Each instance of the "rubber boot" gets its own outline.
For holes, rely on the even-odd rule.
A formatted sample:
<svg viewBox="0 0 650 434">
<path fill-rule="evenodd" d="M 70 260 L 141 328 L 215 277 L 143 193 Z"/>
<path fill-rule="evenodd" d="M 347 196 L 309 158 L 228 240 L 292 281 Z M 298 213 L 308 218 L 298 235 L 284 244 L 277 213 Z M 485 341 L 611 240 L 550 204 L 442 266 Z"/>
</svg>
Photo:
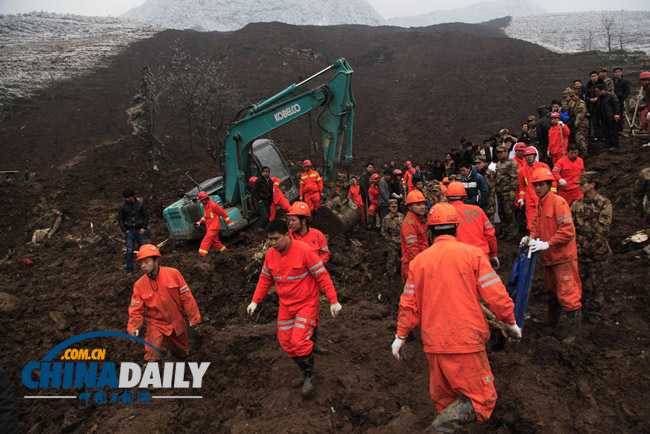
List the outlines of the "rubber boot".
<svg viewBox="0 0 650 434">
<path fill-rule="evenodd" d="M 548 303 L 548 324 L 553 328 L 557 327 L 562 310 L 561 306 L 557 300 L 554 300 Z"/>
<path fill-rule="evenodd" d="M 315 353 L 321 355 L 329 355 L 329 351 L 318 344 L 317 335 L 318 337 L 318 326 L 315 326 L 313 332 L 312 337 L 311 339 L 313 343 L 313 353 Z"/>
<path fill-rule="evenodd" d="M 458 429 L 469 424 L 475 420 L 476 420 L 476 415 L 470 399 L 463 396 L 452 403 L 436 416 L 431 426 L 434 432 L 444 434 L 453 433 Z"/>
<path fill-rule="evenodd" d="M 313 374 L 314 358 L 312 352 L 309 355 L 301 357 L 304 364 L 304 368 L 303 372 L 304 376 L 304 380 L 301 393 L 305 397 L 310 395 L 313 389 Z"/>
<path fill-rule="evenodd" d="M 581 310 L 580 308 L 573 311 L 567 312 L 567 320 L 568 324 L 567 329 L 567 334 L 565 338 L 562 342 L 569 344 L 574 342 L 580 330 L 581 324 Z"/>
<path fill-rule="evenodd" d="M 303 385 L 305 378 L 304 372 L 305 370 L 305 365 L 301 357 L 292 357 L 292 360 L 297 364 L 301 371 L 301 375 L 292 380 L 290 384 L 292 388 L 297 388 Z"/>
</svg>

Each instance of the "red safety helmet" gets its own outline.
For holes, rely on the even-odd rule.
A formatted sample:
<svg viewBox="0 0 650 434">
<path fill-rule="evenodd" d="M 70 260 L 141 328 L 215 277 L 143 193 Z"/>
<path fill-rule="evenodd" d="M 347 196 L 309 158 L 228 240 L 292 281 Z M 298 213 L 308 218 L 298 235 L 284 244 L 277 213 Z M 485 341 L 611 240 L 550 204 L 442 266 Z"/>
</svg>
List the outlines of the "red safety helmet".
<svg viewBox="0 0 650 434">
<path fill-rule="evenodd" d="M 522 142 L 518 142 L 515 146 L 515 151 L 526 151 L 524 150 L 528 147 L 527 146 L 526 144 Z"/>
<path fill-rule="evenodd" d="M 249 183 L 252 187 L 258 178 L 254 176 L 251 176 L 249 179 Z"/>
<path fill-rule="evenodd" d="M 311 214 L 309 207 L 305 202 L 297 201 L 291 205 L 291 208 L 287 215 L 300 215 L 309 217 Z"/>
<path fill-rule="evenodd" d="M 444 177 L 442 181 L 443 184 L 445 185 L 449 185 L 450 182 L 449 177 Z"/>
<path fill-rule="evenodd" d="M 395 169 L 393 172 L 394 177 L 395 176 L 404 174 L 403 173 L 400 169 Z"/>
<path fill-rule="evenodd" d="M 460 223 L 460 219 L 458 213 L 456 209 L 452 204 L 441 202 L 434 205 L 430 211 L 427 220 L 427 224 L 431 226 L 446 225 L 457 225 Z"/>
<path fill-rule="evenodd" d="M 554 178 L 550 170 L 542 167 L 543 168 L 539 168 L 535 169 L 532 175 L 531 180 L 532 183 L 547 181 L 554 181 Z"/>
<path fill-rule="evenodd" d="M 378 182 L 380 178 L 378 174 L 374 173 L 376 174 L 374 174 L 370 177 L 370 181 L 373 182 Z"/>
<path fill-rule="evenodd" d="M 152 244 L 146 244 L 142 246 L 141 246 L 137 253 L 137 261 L 141 260 L 148 257 L 160 257 L 162 256 L 157 246 L 156 246 Z"/>
<path fill-rule="evenodd" d="M 466 190 L 462 183 L 455 181 L 453 182 L 452 182 L 448 185 L 447 190 L 445 194 L 446 197 L 458 197 L 465 196 L 467 195 Z"/>
<path fill-rule="evenodd" d="M 423 194 L 418 190 L 414 190 L 410 192 L 409 192 L 407 196 L 406 204 L 408 205 L 413 203 L 426 202 L 426 200 Z"/>
<path fill-rule="evenodd" d="M 412 162 L 409 160 L 405 162 L 405 165 L 408 166 L 412 165 Z"/>
<path fill-rule="evenodd" d="M 308 167 L 312 166 L 312 164 L 310 160 L 304 160 L 303 165 L 303 169 L 304 167 Z"/>
<path fill-rule="evenodd" d="M 198 194 L 198 200 L 201 201 L 205 199 L 208 199 L 209 196 L 208 195 L 205 191 L 200 191 Z"/>
<path fill-rule="evenodd" d="M 559 112 L 555 112 L 551 113 L 550 117 L 551 119 L 555 118 L 559 118 L 561 117 Z"/>
<path fill-rule="evenodd" d="M 524 156 L 529 155 L 536 155 L 538 154 L 536 148 L 529 146 L 530 147 L 526 147 L 526 148 L 524 151 Z"/>
<path fill-rule="evenodd" d="M 650 79 L 650 72 L 648 71 L 643 71 L 639 76 L 638 80 L 639 82 L 644 79 Z"/>
</svg>

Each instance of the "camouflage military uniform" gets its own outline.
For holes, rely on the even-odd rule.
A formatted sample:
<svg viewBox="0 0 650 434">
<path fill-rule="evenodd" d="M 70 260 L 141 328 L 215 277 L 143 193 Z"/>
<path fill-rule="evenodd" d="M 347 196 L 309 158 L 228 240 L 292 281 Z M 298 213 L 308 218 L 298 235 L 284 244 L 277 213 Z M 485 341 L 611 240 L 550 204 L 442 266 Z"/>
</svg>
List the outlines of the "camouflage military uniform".
<svg viewBox="0 0 650 434">
<path fill-rule="evenodd" d="M 588 153 L 588 143 L 587 139 L 589 126 L 589 120 L 587 116 L 588 111 L 586 103 L 580 99 L 576 101 L 573 101 L 573 105 L 570 112 L 570 116 L 574 119 L 574 128 L 570 130 L 575 132 L 575 141 L 579 148 L 582 157 L 585 157 Z"/>
<path fill-rule="evenodd" d="M 487 210 L 486 214 L 490 221 L 490 222 L 494 223 L 494 218 L 496 203 L 495 198 L 496 176 L 496 172 L 487 168 L 487 166 L 485 166 L 484 170 L 479 172 L 484 178 L 488 186 L 489 190 L 489 198 L 487 204 L 486 210 Z"/>
<path fill-rule="evenodd" d="M 498 206 L 498 212 L 501 223 L 501 232 L 502 236 L 510 240 L 514 238 L 518 232 L 518 228 L 515 224 L 514 215 L 514 207 L 517 189 L 518 189 L 518 165 L 516 161 L 509 158 L 505 158 L 497 163 L 495 182 L 495 189 Z"/>
<path fill-rule="evenodd" d="M 604 272 L 607 266 L 607 261 L 612 252 L 608 242 L 609 229 L 612 221 L 612 205 L 610 200 L 597 193 L 592 199 L 585 197 L 574 201 L 571 206 L 576 233 L 576 245 L 578 250 L 579 272 L 583 287 L 583 300 L 590 312 L 597 313 L 602 307 L 604 299 L 602 292 L 604 284 Z"/>
<path fill-rule="evenodd" d="M 382 235 L 387 241 L 388 250 L 387 263 L 387 275 L 395 275 L 401 268 L 401 260 L 400 256 L 401 250 L 401 241 L 400 237 L 401 231 L 401 226 L 404 218 L 403 214 L 398 212 L 395 214 L 389 213 L 383 218 L 381 231 Z"/>
<path fill-rule="evenodd" d="M 632 203 L 634 207 L 642 209 L 644 216 L 644 221 L 646 226 L 650 226 L 650 167 L 642 169 L 639 173 L 639 176 L 635 184 L 632 196 Z"/>
</svg>

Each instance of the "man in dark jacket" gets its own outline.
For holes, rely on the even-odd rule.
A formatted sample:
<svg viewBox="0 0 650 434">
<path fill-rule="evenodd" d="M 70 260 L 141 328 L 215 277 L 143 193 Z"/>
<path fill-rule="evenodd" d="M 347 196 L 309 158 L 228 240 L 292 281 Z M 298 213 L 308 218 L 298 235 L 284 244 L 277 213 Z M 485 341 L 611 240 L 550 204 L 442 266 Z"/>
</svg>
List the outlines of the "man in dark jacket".
<svg viewBox="0 0 650 434">
<path fill-rule="evenodd" d="M 541 106 L 537 108 L 540 120 L 536 124 L 537 146 L 539 161 L 541 162 L 545 162 L 547 154 L 548 146 L 548 132 L 552 126 L 550 118 L 550 114 L 548 110 L 545 106 Z"/>
<path fill-rule="evenodd" d="M 490 192 L 489 188 L 484 178 L 478 172 L 476 166 L 464 162 L 460 164 L 459 172 L 462 177 L 461 182 L 465 188 L 467 195 L 463 203 L 480 206 L 487 214 L 487 208 Z"/>
<path fill-rule="evenodd" d="M 134 262 L 133 255 L 136 239 L 139 247 L 147 243 L 145 234 L 149 221 L 149 214 L 143 201 L 135 198 L 135 193 L 133 189 L 128 188 L 123 191 L 124 200 L 118 208 L 117 219 L 121 229 L 125 233 L 126 251 L 126 255 L 125 259 L 127 272 L 133 272 L 134 268 Z"/>
<path fill-rule="evenodd" d="M 621 114 L 625 112 L 625 103 L 630 94 L 631 90 L 631 83 L 626 79 L 622 75 L 622 68 L 619 67 L 614 69 L 614 92 L 618 99 L 620 106 Z M 619 134 L 623 132 L 624 120 L 622 116 L 620 120 L 617 124 L 618 132 Z"/>
<path fill-rule="evenodd" d="M 592 71 L 590 74 L 590 81 L 587 83 L 585 93 L 585 99 L 590 116 L 590 134 L 589 136 L 596 140 L 603 138 L 603 135 L 600 126 L 600 120 L 597 118 L 596 105 L 598 98 L 595 87 L 599 84 L 605 85 L 604 81 L 599 77 L 598 72 Z"/>
<path fill-rule="evenodd" d="M 379 191 L 378 204 L 377 204 L 380 208 L 380 229 L 381 227 L 381 222 L 383 221 L 383 217 L 388 214 L 389 210 L 389 201 L 391 198 L 391 191 L 390 184 L 392 177 L 392 172 L 390 168 L 385 168 L 382 179 L 379 181 L 378 186 Z"/>
<path fill-rule="evenodd" d="M 618 129 L 617 125 L 621 118 L 620 105 L 618 99 L 615 94 L 607 91 L 605 84 L 599 84 L 595 86 L 598 97 L 595 110 L 598 116 L 606 142 L 606 144 L 610 150 L 614 150 L 618 149 Z"/>
<path fill-rule="evenodd" d="M 365 208 L 364 212 L 366 213 L 363 215 L 367 215 L 367 210 L 369 205 L 368 202 L 368 190 L 371 185 L 370 178 L 375 171 L 373 163 L 367 163 L 366 168 L 364 172 L 359 178 L 360 193 L 364 203 Z"/>
<path fill-rule="evenodd" d="M 273 182 L 270 178 L 270 167 L 264 166 L 261 170 L 261 175 L 255 182 L 252 189 L 252 196 L 257 204 L 257 208 L 260 215 L 260 218 L 257 225 L 258 229 L 264 230 L 269 223 L 270 211 L 270 206 L 272 202 L 273 194 Z"/>
</svg>

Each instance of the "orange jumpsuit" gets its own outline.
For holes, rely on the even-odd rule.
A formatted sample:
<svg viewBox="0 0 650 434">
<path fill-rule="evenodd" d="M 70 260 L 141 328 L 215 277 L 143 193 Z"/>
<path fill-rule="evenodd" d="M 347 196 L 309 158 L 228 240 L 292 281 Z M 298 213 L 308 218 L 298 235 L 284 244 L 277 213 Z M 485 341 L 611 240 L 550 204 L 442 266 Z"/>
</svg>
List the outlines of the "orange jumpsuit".
<svg viewBox="0 0 650 434">
<path fill-rule="evenodd" d="M 359 208 L 361 215 L 360 226 L 364 226 L 364 206 L 363 199 L 360 194 L 360 187 L 358 184 L 354 186 L 350 186 L 348 193 L 354 202 Z"/>
<path fill-rule="evenodd" d="M 368 191 L 368 198 L 369 202 L 368 211 L 368 216 L 374 216 L 378 214 L 378 210 L 377 203 L 378 205 L 379 192 L 377 184 L 372 184 Z"/>
<path fill-rule="evenodd" d="M 205 257 L 208 253 L 211 246 L 220 251 L 228 250 L 219 240 L 219 232 L 221 228 L 220 218 L 223 217 L 227 225 L 231 223 L 231 221 L 227 213 L 216 202 L 209 200 L 207 204 L 203 206 L 204 215 L 198 222 L 204 222 L 206 226 L 206 233 L 199 247 L 199 254 Z"/>
<path fill-rule="evenodd" d="M 308 232 L 304 235 L 300 235 L 300 234 L 291 230 L 289 232 L 292 239 L 301 241 L 309 246 L 320 258 L 324 264 L 328 262 L 330 255 L 326 239 L 323 233 L 317 229 L 313 228 L 308 228 Z"/>
<path fill-rule="evenodd" d="M 548 302 L 555 297 L 566 312 L 581 308 L 582 284 L 578 272 L 577 249 L 575 241 L 575 229 L 570 208 L 565 200 L 559 196 L 548 192 L 539 202 L 530 234 L 530 238 L 538 238 L 549 243 L 549 249 L 540 252 L 540 263 L 544 266 L 546 295 Z"/>
<path fill-rule="evenodd" d="M 130 335 L 141 328 L 146 318 L 147 326 L 145 340 L 155 347 L 163 351 L 165 341 L 172 354 L 179 357 L 185 357 L 189 354 L 186 318 L 193 325 L 200 323 L 201 319 L 198 307 L 187 284 L 179 271 L 173 268 L 160 266 L 157 278 L 153 279 L 144 274 L 134 285 L 129 312 L 129 319 L 127 330 Z M 160 354 L 145 344 L 145 361 L 154 362 L 161 359 Z"/>
<path fill-rule="evenodd" d="M 414 189 L 414 187 L 412 181 L 413 173 L 415 173 L 415 168 L 411 168 L 411 169 L 406 170 L 404 176 L 402 180 L 402 184 L 407 194 L 412 190 Z"/>
<path fill-rule="evenodd" d="M 532 167 L 526 163 L 526 164 L 520 168 L 518 175 L 519 191 L 517 199 L 525 199 L 525 213 L 527 221 L 527 230 L 530 231 L 538 200 L 538 198 L 534 190 L 533 185 L 530 179 L 535 169 L 540 168 L 545 168 L 551 171 L 547 164 L 535 161 Z M 555 182 L 553 184 L 552 191 L 556 193 L 557 189 Z"/>
<path fill-rule="evenodd" d="M 286 198 L 282 192 L 280 188 L 280 179 L 271 177 L 271 179 L 273 182 L 273 195 L 272 202 L 270 206 L 270 212 L 269 221 L 274 220 L 276 215 L 278 206 L 285 211 L 289 212 L 291 208 L 289 202 Z"/>
<path fill-rule="evenodd" d="M 558 194 L 566 200 L 569 206 L 570 206 L 573 201 L 583 197 L 583 195 L 580 191 L 579 185 L 574 183 L 580 179 L 580 174 L 584 172 L 584 161 L 579 156 L 573 161 L 568 157 L 563 157 L 555 163 L 552 173 L 558 183 Z M 568 182 L 567 186 L 563 187 L 559 185 L 559 179 L 563 179 Z"/>
<path fill-rule="evenodd" d="M 312 248 L 300 241 L 292 240 L 288 249 L 283 254 L 274 248 L 268 249 L 260 277 L 252 301 L 259 304 L 274 283 L 279 299 L 279 309 L 277 321 L 277 335 L 281 346 L 289 357 L 304 356 L 308 355 L 312 352 L 313 344 L 311 340 L 313 329 L 317 324 L 320 297 L 318 288 L 322 289 L 331 304 L 338 302 L 337 295 L 329 274 L 325 268 L 323 262 L 314 252 Z"/>
<path fill-rule="evenodd" d="M 489 362 L 485 350 L 485 343 L 490 339 L 490 331 L 478 297 L 483 299 L 498 320 L 511 324 L 516 323 L 513 313 L 514 305 L 499 277 L 490 265 L 488 260 L 479 248 L 459 242 L 451 235 L 442 235 L 435 239 L 432 247 L 423 252 L 411 262 L 406 283 L 400 300 L 397 327 L 397 336 L 404 338 L 419 322 L 424 350 L 428 358 L 430 373 L 430 395 L 439 413 L 461 396 L 465 396 L 471 400 L 478 420 L 483 421 L 491 416 L 497 397 Z"/>
<path fill-rule="evenodd" d="M 561 126 L 556 124 L 555 126 L 551 127 L 548 133 L 549 137 L 548 150 L 551 154 L 552 160 L 554 163 L 558 161 L 566 155 L 567 149 L 568 139 L 570 132 L 569 128 L 565 125 Z"/>
<path fill-rule="evenodd" d="M 309 169 L 309 171 L 302 174 L 300 181 L 300 196 L 303 197 L 304 202 L 308 205 L 311 212 L 317 211 L 320 205 L 320 200 L 323 189 L 323 183 L 320 174 L 312 169 Z"/>
<path fill-rule="evenodd" d="M 522 166 L 527 165 L 527 164 L 524 158 L 521 158 L 521 159 L 515 155 L 513 158 L 516 162 L 517 162 L 519 171 L 523 170 L 522 169 Z"/>
<path fill-rule="evenodd" d="M 405 282 L 408 276 L 409 264 L 417 255 L 429 247 L 427 227 L 423 220 L 409 210 L 402 223 L 401 228 L 402 267 L 401 272 L 402 281 Z"/>
<path fill-rule="evenodd" d="M 451 203 L 456 209 L 460 218 L 460 223 L 457 230 L 457 241 L 462 242 L 480 248 L 488 258 L 497 256 L 497 240 L 495 234 L 495 230 L 493 226 L 482 209 L 477 206 L 463 203 L 460 199 Z"/>
</svg>

